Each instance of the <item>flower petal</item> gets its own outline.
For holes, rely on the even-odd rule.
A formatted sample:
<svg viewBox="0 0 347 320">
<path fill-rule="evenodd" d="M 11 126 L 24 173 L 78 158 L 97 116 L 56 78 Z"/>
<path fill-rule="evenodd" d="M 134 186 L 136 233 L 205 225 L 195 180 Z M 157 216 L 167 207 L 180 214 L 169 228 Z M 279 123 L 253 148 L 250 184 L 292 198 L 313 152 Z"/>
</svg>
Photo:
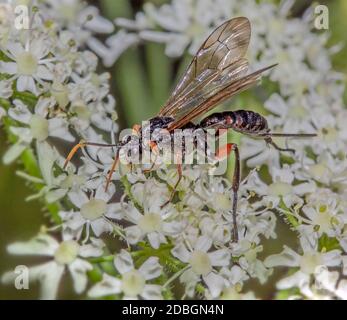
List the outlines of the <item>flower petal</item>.
<svg viewBox="0 0 347 320">
<path fill-rule="evenodd" d="M 204 276 L 203 277 L 204 280 L 213 298 L 217 298 L 220 294 L 224 287 L 225 283 L 225 279 L 219 275 L 214 273 L 215 272 L 210 272 L 208 275 Z"/>
<path fill-rule="evenodd" d="M 103 218 L 98 218 L 100 219 L 93 220 L 90 224 L 93 231 L 96 236 L 98 237 L 102 234 L 106 232 L 112 232 L 113 228 L 111 224 L 106 220 Z"/>
<path fill-rule="evenodd" d="M 26 145 L 19 143 L 17 143 L 13 145 L 7 150 L 3 156 L 2 160 L 5 165 L 9 165 L 10 164 L 18 158 L 27 147 Z"/>
<path fill-rule="evenodd" d="M 126 250 L 122 249 L 120 253 L 115 257 L 114 262 L 116 269 L 122 274 L 126 273 L 134 269 L 134 266 L 132 258 L 130 254 Z"/>
<path fill-rule="evenodd" d="M 88 292 L 88 296 L 94 298 L 105 296 L 113 294 L 117 294 L 121 292 L 121 286 L 122 284 L 120 280 L 105 273 L 103 275 L 102 281 L 101 281 L 92 287 Z"/>
<path fill-rule="evenodd" d="M 209 253 L 208 254 L 208 255 L 211 261 L 212 266 L 228 266 L 230 263 L 231 259 L 230 252 L 226 249 L 222 249 Z"/>
<path fill-rule="evenodd" d="M 160 264 L 159 263 L 159 258 L 157 257 L 150 257 L 143 263 L 139 269 L 138 269 L 145 278 L 146 280 L 150 280 L 159 277 L 162 271 L 162 268 Z"/>
<path fill-rule="evenodd" d="M 162 300 L 163 298 L 161 294 L 161 286 L 157 285 L 145 285 L 145 286 L 141 295 L 145 300 Z"/>
<path fill-rule="evenodd" d="M 173 256 L 177 258 L 183 262 L 187 263 L 189 260 L 191 256 L 191 252 L 189 252 L 185 245 L 182 243 L 180 243 L 173 248 L 171 252 Z"/>
<path fill-rule="evenodd" d="M 3 73 L 13 75 L 17 73 L 17 64 L 13 62 L 6 62 L 0 61 L 0 72 Z"/>
<path fill-rule="evenodd" d="M 45 234 L 41 234 L 33 238 L 28 241 L 24 242 L 16 242 L 8 245 L 7 250 L 10 254 L 19 255 L 38 255 L 53 256 L 55 252 L 59 245 L 59 243 L 52 237 Z"/>
<path fill-rule="evenodd" d="M 264 262 L 264 263 L 267 267 L 284 266 L 291 266 L 289 267 L 299 266 L 300 259 L 300 255 L 299 255 L 294 251 L 288 247 L 284 245 L 284 250 L 279 254 L 272 255 L 266 258 Z"/>
<path fill-rule="evenodd" d="M 132 226 L 130 227 L 129 227 L 124 230 L 125 232 L 127 241 L 131 244 L 135 244 L 139 242 L 142 239 L 143 235 L 142 231 L 141 230 L 138 226 Z"/>
<path fill-rule="evenodd" d="M 68 267 L 72 277 L 75 292 L 79 294 L 83 292 L 85 289 L 87 285 L 88 280 L 87 271 L 93 270 L 93 266 L 88 262 L 81 259 L 77 259 L 71 263 Z"/>
<path fill-rule="evenodd" d="M 97 257 L 102 255 L 104 246 L 105 246 L 104 242 L 100 239 L 94 238 L 90 238 L 91 242 L 92 243 L 86 244 L 81 246 L 79 251 L 79 255 L 83 257 Z"/>
<path fill-rule="evenodd" d="M 195 244 L 194 249 L 197 250 L 205 252 L 207 252 L 210 248 L 212 244 L 212 241 L 210 237 L 206 236 L 200 236 L 197 240 Z"/>
</svg>

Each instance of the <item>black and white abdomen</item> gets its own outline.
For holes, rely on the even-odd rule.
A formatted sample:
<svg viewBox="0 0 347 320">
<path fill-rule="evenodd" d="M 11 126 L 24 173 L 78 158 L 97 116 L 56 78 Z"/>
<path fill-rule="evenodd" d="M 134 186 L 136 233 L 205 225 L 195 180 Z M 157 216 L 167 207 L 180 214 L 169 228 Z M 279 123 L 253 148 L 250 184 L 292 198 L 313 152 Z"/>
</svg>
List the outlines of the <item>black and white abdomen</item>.
<svg viewBox="0 0 347 320">
<path fill-rule="evenodd" d="M 234 116 L 234 121 L 231 127 L 236 131 L 252 135 L 255 135 L 268 132 L 269 130 L 267 120 L 261 115 L 255 112 L 246 110 L 240 110 L 233 112 Z"/>
<path fill-rule="evenodd" d="M 216 113 L 212 114 L 201 121 L 199 125 L 202 128 L 216 128 L 214 129 L 230 128 L 238 132 L 250 135 L 258 135 L 267 133 L 269 130 L 267 120 L 261 115 L 255 112 L 247 110 L 239 110 L 235 111 L 227 111 L 220 113 Z"/>
</svg>

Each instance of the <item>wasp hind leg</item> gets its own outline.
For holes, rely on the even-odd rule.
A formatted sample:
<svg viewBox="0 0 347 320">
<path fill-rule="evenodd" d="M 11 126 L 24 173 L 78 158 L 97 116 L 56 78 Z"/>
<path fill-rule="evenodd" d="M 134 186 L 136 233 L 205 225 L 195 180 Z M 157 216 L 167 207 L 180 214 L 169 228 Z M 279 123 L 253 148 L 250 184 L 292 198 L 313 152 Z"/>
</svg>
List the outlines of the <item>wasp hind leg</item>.
<svg viewBox="0 0 347 320">
<path fill-rule="evenodd" d="M 222 148 L 218 150 L 216 154 L 217 158 L 221 158 L 225 156 L 227 156 L 233 151 L 235 155 L 235 163 L 232 182 L 233 198 L 232 210 L 233 226 L 233 240 L 237 243 L 239 238 L 238 235 L 237 217 L 238 197 L 238 193 L 240 182 L 240 157 L 239 150 L 237 144 L 232 143 L 228 143 Z"/>
<path fill-rule="evenodd" d="M 239 150 L 237 144 L 231 144 L 231 151 L 233 151 L 235 155 L 235 164 L 232 183 L 233 197 L 233 205 L 232 209 L 233 221 L 233 238 L 235 242 L 238 242 L 239 237 L 238 237 L 237 216 L 238 193 L 240 182 L 240 157 Z"/>
</svg>

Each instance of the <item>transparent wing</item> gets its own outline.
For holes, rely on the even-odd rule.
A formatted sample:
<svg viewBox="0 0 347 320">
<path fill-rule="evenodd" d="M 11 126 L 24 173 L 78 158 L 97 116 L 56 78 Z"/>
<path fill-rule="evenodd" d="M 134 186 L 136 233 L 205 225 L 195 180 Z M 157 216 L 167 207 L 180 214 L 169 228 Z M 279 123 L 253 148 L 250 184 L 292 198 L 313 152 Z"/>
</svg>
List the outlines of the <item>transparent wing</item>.
<svg viewBox="0 0 347 320">
<path fill-rule="evenodd" d="M 178 103 L 175 110 L 174 118 L 177 120 L 185 115 L 190 113 L 202 103 L 222 90 L 230 85 L 230 84 L 246 75 L 248 68 L 248 63 L 246 59 L 241 59 L 236 62 L 221 72 L 219 72 L 213 80 L 206 85 L 200 85 L 194 91 L 187 94 Z"/>
<path fill-rule="evenodd" d="M 243 58 L 247 50 L 249 44 L 251 32 L 250 24 L 248 19 L 244 17 L 239 17 L 230 20 L 224 23 L 216 29 L 211 34 L 202 45 L 188 67 L 183 77 L 174 90 L 169 100 L 161 110 L 158 116 L 167 116 L 182 117 L 189 112 L 196 104 L 200 100 L 205 99 L 213 95 L 227 86 L 236 79 L 241 77 L 247 72 L 248 68 L 247 60 Z"/>
<path fill-rule="evenodd" d="M 276 66 L 275 64 L 262 69 L 250 74 L 236 79 L 227 83 L 229 84 L 213 91 L 214 93 L 205 97 L 201 98 L 197 98 L 191 108 L 185 108 L 184 111 L 189 110 L 189 112 L 182 112 L 179 116 L 175 116 L 175 120 L 171 122 L 168 128 L 170 130 L 183 127 L 186 124 L 196 118 L 202 114 L 206 113 L 215 107 L 219 104 L 225 101 L 236 94 L 249 88 L 256 84 L 260 80 L 262 73 Z"/>
</svg>

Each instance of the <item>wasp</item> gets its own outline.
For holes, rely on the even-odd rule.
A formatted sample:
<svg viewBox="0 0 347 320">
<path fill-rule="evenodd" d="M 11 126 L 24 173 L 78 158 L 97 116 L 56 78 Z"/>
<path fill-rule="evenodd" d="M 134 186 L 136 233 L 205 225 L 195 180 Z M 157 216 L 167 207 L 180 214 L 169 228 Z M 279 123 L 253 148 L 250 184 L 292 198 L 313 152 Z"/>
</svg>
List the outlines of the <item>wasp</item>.
<svg viewBox="0 0 347 320">
<path fill-rule="evenodd" d="M 277 65 L 272 65 L 248 74 L 248 62 L 245 55 L 249 45 L 251 34 L 251 26 L 249 20 L 245 17 L 237 17 L 223 23 L 213 31 L 201 46 L 192 60 L 183 76 L 174 89 L 170 97 L 157 115 L 149 120 L 151 134 L 156 129 L 167 129 L 173 137 L 174 129 L 188 130 L 205 130 L 209 129 L 224 130 L 230 129 L 255 138 L 262 138 L 276 149 L 280 151 L 295 152 L 291 148 L 281 148 L 273 142 L 272 137 L 315 137 L 315 133 L 274 133 L 270 130 L 266 119 L 258 113 L 248 110 L 226 111 L 209 115 L 196 124 L 196 119 L 207 113 L 220 104 L 237 94 L 253 86 L 259 82 L 263 73 Z M 232 182 L 233 200 L 231 211 L 233 219 L 233 241 L 238 242 L 237 215 L 237 204 L 240 181 L 240 157 L 238 144 L 233 143 L 226 144 L 227 154 L 234 153 L 235 157 L 235 163 Z M 121 147 L 126 146 L 129 142 L 129 136 L 117 144 L 104 144 L 82 141 L 73 147 L 65 161 L 64 168 L 79 148 L 87 146 L 108 147 L 116 147 L 115 158 L 107 177 L 106 190 L 119 161 L 119 151 Z M 177 163 L 178 180 L 172 192 L 171 201 L 182 178 L 182 165 Z M 134 129 L 140 137 L 142 131 L 140 126 L 134 126 Z M 151 141 L 151 147 L 155 149 L 156 141 Z M 138 143 L 141 153 L 141 138 Z"/>
</svg>

